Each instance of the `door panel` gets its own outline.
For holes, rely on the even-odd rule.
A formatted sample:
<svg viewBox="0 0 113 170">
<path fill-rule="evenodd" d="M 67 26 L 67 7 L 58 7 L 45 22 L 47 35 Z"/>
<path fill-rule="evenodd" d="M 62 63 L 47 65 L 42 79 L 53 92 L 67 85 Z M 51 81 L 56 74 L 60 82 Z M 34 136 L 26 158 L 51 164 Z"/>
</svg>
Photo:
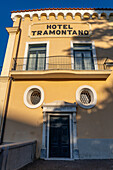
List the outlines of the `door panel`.
<svg viewBox="0 0 113 170">
<path fill-rule="evenodd" d="M 70 142 L 69 125 L 69 116 L 50 116 L 50 128 L 49 145 L 49 157 L 58 157 L 69 158 L 70 156 Z"/>
</svg>

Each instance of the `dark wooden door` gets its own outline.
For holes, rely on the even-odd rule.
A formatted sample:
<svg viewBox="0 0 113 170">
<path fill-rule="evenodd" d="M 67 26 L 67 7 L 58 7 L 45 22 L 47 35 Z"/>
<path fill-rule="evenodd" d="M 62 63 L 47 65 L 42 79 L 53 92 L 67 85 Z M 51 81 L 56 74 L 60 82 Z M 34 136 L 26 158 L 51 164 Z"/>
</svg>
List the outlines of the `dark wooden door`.
<svg viewBox="0 0 113 170">
<path fill-rule="evenodd" d="M 69 125 L 69 116 L 50 116 L 50 129 L 49 146 L 49 157 L 64 158 L 70 158 L 70 142 Z"/>
</svg>

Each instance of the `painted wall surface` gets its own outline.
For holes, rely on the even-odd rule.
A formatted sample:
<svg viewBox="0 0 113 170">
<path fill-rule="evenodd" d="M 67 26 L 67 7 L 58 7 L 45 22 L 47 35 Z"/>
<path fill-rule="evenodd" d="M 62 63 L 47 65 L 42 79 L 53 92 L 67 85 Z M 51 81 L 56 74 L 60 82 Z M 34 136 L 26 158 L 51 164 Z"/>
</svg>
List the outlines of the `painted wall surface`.
<svg viewBox="0 0 113 170">
<path fill-rule="evenodd" d="M 78 139 L 81 138 L 85 139 L 86 138 L 113 138 L 113 134 L 111 129 L 113 128 L 112 120 L 113 116 L 112 111 L 112 104 L 113 86 L 108 84 L 110 83 L 109 82 L 97 81 L 14 81 L 12 84 L 10 99 L 9 104 L 5 131 L 4 142 L 18 141 L 22 141 L 30 139 L 36 139 L 38 142 L 38 146 L 41 147 L 42 131 L 43 115 L 41 106 L 38 108 L 34 109 L 30 109 L 25 106 L 23 98 L 25 90 L 30 86 L 35 85 L 37 85 L 43 88 L 45 97 L 44 99 L 44 103 L 48 103 L 57 100 L 61 100 L 73 103 L 77 101 L 76 100 L 75 96 L 77 88 L 81 86 L 82 85 L 88 85 L 92 87 L 96 90 L 97 96 L 97 104 L 94 108 L 86 110 L 81 108 L 77 105 L 77 135 Z"/>
<path fill-rule="evenodd" d="M 44 91 L 44 103 L 48 103 L 52 102 L 56 100 L 61 100 L 72 103 L 76 102 L 76 91 L 80 86 L 84 85 L 88 85 L 94 88 L 97 94 L 97 103 L 95 107 L 91 109 L 84 109 L 77 105 L 77 139 L 113 139 L 113 132 L 112 134 L 113 124 L 112 122 L 113 118 L 113 72 L 106 80 L 87 80 L 89 79 L 81 80 L 82 79 L 74 80 L 76 79 L 68 80 L 60 80 L 56 79 L 52 80 L 14 80 L 12 83 L 10 96 L 7 115 L 7 119 L 5 129 L 4 142 L 12 142 L 23 141 L 32 139 L 36 139 L 38 143 L 37 153 L 39 153 L 41 148 L 42 137 L 43 119 L 43 115 L 41 106 L 35 109 L 31 109 L 25 106 L 23 98 L 25 90 L 29 87 L 33 85 L 37 85 L 41 87 Z M 99 57 L 108 57 L 112 62 L 113 56 L 113 38 L 112 40 L 113 32 L 113 21 L 109 21 L 104 19 L 96 20 L 85 20 L 81 21 L 79 17 L 75 17 L 74 21 L 70 15 L 66 17 L 66 20 L 64 20 L 62 15 L 59 15 L 56 21 L 54 16 L 50 16 L 48 21 L 45 16 L 41 16 L 41 20 L 38 20 L 37 16 L 34 16 L 32 21 L 26 16 L 24 20 L 21 21 L 20 29 L 21 29 L 20 39 L 18 49 L 17 57 L 28 57 L 25 54 L 26 42 L 36 42 L 49 41 L 49 56 L 65 55 L 67 56 L 71 54 L 71 41 L 94 41 L 96 50 L 96 55 Z M 66 22 L 64 23 L 79 22 L 87 22 L 91 25 L 92 35 L 89 37 L 65 37 L 67 38 L 61 37 L 52 37 L 30 38 L 28 35 L 30 25 L 37 22 L 37 23 L 46 22 L 46 24 L 52 22 Z M 18 19 L 14 24 L 14 26 L 18 26 Z M 13 55 L 16 53 L 15 50 L 18 47 L 15 47 Z M 83 29 L 86 29 L 83 24 Z"/>
<path fill-rule="evenodd" d="M 6 77 L 2 78 L 4 77 L 0 77 L 0 126 L 1 124 L 3 115 L 4 111 L 3 113 L 4 107 L 5 99 L 7 95 L 7 90 L 8 82 L 8 78 Z"/>
<path fill-rule="evenodd" d="M 48 21 L 46 18 L 46 16 L 41 16 L 41 20 L 38 20 L 37 16 L 33 16 L 33 18 L 34 19 L 30 20 L 30 17 L 26 16 L 23 22 L 23 20 L 22 20 L 20 25 L 21 31 L 21 35 L 19 47 L 18 52 L 18 57 L 24 57 L 25 53 L 26 42 L 34 42 L 49 41 L 50 46 L 49 47 L 49 56 L 66 55 L 70 55 L 71 47 L 70 45 L 71 41 L 94 41 L 95 43 L 97 57 L 108 57 L 110 60 L 112 57 L 113 43 L 112 39 L 113 31 L 112 32 L 113 21 L 111 20 L 107 20 L 103 19 L 99 20 L 98 19 L 92 20 L 81 20 L 79 16 L 75 17 L 75 19 L 74 21 L 70 15 L 67 15 L 66 19 L 64 20 L 63 16 L 59 14 L 58 17 L 57 21 L 54 16 L 50 16 Z M 67 25 L 73 23 L 77 24 L 78 23 L 80 24 L 77 29 L 79 28 L 85 30 L 90 28 L 87 27 L 91 27 L 92 35 L 89 37 L 85 36 L 87 37 L 82 38 L 82 36 L 80 37 L 73 36 L 65 37 L 58 38 L 61 36 L 56 36 L 50 37 L 49 35 L 47 36 L 44 35 L 43 38 L 38 38 L 34 36 L 34 39 L 33 37 L 31 38 L 29 37 L 30 27 L 34 24 L 38 24 L 42 26 L 42 31 L 44 31 L 48 24 L 60 24 L 58 23 L 67 24 Z M 15 23 L 14 21 L 14 26 L 17 26 L 18 22 L 18 19 Z M 87 23 L 90 26 L 86 26 Z M 62 31 L 62 26 L 61 29 Z"/>
</svg>

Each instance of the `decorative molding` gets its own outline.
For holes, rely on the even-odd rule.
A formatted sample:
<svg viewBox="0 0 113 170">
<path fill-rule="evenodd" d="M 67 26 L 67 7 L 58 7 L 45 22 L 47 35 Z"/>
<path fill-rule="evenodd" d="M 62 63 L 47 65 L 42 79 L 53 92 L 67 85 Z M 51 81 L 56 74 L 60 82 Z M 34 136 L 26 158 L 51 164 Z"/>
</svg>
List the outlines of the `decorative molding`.
<svg viewBox="0 0 113 170">
<path fill-rule="evenodd" d="M 43 112 L 65 112 L 63 113 L 68 112 L 76 112 L 76 103 L 68 103 L 64 101 L 53 101 L 55 102 L 44 104 L 43 105 Z"/>
<path fill-rule="evenodd" d="M 23 80 L 22 79 L 26 80 L 27 79 L 31 80 L 36 79 L 34 80 L 39 79 L 62 79 L 62 77 L 65 79 L 70 79 L 85 80 L 85 79 L 88 80 L 92 80 L 93 78 L 93 82 L 95 80 L 106 80 L 111 74 L 112 70 L 47 70 L 41 71 L 43 70 L 39 71 L 35 70 L 34 71 L 30 70 L 24 70 L 20 71 L 12 71 L 10 72 L 10 76 L 11 76 L 15 79 L 19 79 Z"/>
<path fill-rule="evenodd" d="M 42 141 L 41 158 L 45 159 L 46 160 L 66 160 L 66 158 L 49 158 L 49 140 L 50 122 L 50 117 L 51 115 L 64 116 L 69 116 L 69 121 L 70 139 L 70 158 L 68 160 L 80 159 L 79 158 L 79 157 L 77 145 L 77 139 L 76 122 L 76 103 L 70 103 L 63 101 L 58 101 L 60 100 L 49 103 L 44 103 L 43 106 L 43 130 Z"/>
<path fill-rule="evenodd" d="M 19 31 L 19 27 L 6 27 L 7 32 L 10 33 L 16 33 L 16 35 Z"/>
<path fill-rule="evenodd" d="M 71 13 L 73 19 L 74 19 L 76 14 L 79 13 L 81 15 L 81 19 L 84 19 L 84 14 L 88 13 L 86 14 L 88 14 L 90 19 L 92 19 L 92 16 L 95 12 L 98 16 L 98 20 L 99 18 L 103 13 L 106 14 L 106 19 L 109 19 L 110 14 L 113 14 L 113 10 L 98 10 L 94 9 L 96 10 L 84 9 L 85 10 L 79 9 L 74 9 L 76 10 L 72 9 L 74 10 L 69 9 L 65 10 L 61 9 L 57 10 L 58 9 L 54 10 L 45 10 L 35 11 L 37 10 L 31 11 L 17 12 L 13 12 L 11 15 L 12 20 L 15 21 L 15 18 L 19 16 L 20 18 L 21 16 L 24 21 L 25 16 L 28 15 L 29 15 L 29 16 L 32 20 L 33 16 L 33 15 L 37 15 L 40 21 L 40 19 L 42 14 L 46 14 L 48 20 L 51 13 L 53 13 L 54 14 L 56 19 L 57 19 L 59 13 L 62 13 L 64 17 L 65 20 L 66 18 L 68 13 Z"/>
<path fill-rule="evenodd" d="M 59 100 L 56 100 L 56 101 L 49 103 L 45 103 L 44 102 L 43 107 L 47 107 L 52 106 L 52 107 L 57 106 L 64 106 L 68 107 L 66 106 L 76 107 L 76 103 L 71 103 Z"/>
</svg>

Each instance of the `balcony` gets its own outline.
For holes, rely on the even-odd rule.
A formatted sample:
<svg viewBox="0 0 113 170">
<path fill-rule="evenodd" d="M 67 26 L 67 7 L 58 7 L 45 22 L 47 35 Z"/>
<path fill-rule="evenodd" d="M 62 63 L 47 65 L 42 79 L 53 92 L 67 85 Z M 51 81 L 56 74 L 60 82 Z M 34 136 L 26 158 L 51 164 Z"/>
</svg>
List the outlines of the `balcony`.
<svg viewBox="0 0 113 170">
<path fill-rule="evenodd" d="M 66 56 L 51 56 L 49 57 L 42 57 L 38 58 L 34 57 L 30 58 L 20 57 L 16 59 L 14 59 L 13 64 L 11 71 L 11 74 L 20 75 L 25 75 L 24 78 L 28 77 L 28 75 L 33 75 L 31 76 L 37 77 L 43 75 L 42 78 L 45 74 L 45 77 L 55 78 L 59 77 L 60 78 L 71 78 L 75 77 L 79 79 L 80 78 L 87 79 L 85 78 L 92 79 L 90 78 L 97 79 L 105 79 L 109 76 L 111 72 L 108 60 L 110 59 L 106 58 L 102 58 L 104 57 L 98 58 L 99 57 L 92 58 L 88 57 L 84 58 L 80 57 L 76 57 L 74 60 L 74 57 Z"/>
</svg>

